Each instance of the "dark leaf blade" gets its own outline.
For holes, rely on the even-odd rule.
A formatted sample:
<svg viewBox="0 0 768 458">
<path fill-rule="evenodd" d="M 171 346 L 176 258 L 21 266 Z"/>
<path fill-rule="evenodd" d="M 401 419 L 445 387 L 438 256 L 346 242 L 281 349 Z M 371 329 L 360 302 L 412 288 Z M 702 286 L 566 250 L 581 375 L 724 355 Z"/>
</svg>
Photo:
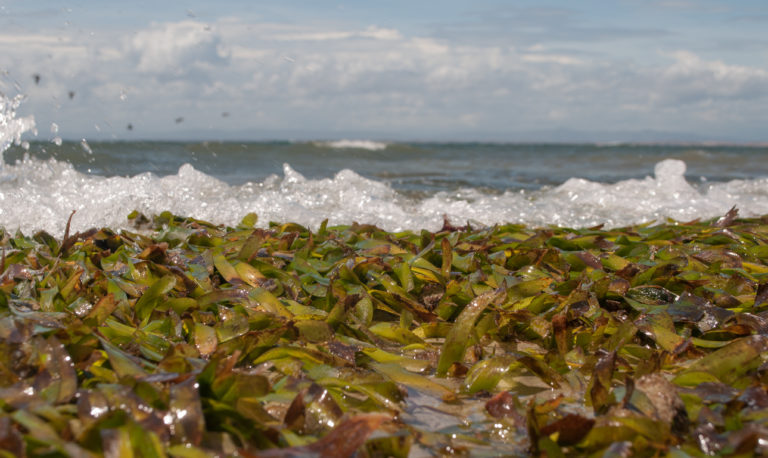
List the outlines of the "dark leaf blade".
<svg viewBox="0 0 768 458">
<path fill-rule="evenodd" d="M 327 458 L 350 457 L 364 444 L 370 435 L 386 422 L 391 421 L 391 416 L 380 414 L 361 414 L 343 421 L 330 432 L 317 441 L 305 446 L 267 450 L 254 454 L 241 450 L 242 456 L 267 458 L 276 457 L 314 457 Z"/>
<path fill-rule="evenodd" d="M 712 225 L 715 227 L 724 228 L 732 225 L 738 216 L 739 211 L 734 205 L 726 214 L 715 221 Z"/>
<path fill-rule="evenodd" d="M 562 418 L 541 428 L 539 434 L 547 436 L 557 433 L 557 444 L 564 446 L 575 445 L 585 437 L 591 430 L 595 423 L 594 419 L 575 414 L 568 414 Z"/>
<path fill-rule="evenodd" d="M 768 300 L 768 282 L 764 282 L 759 284 L 756 291 L 754 303 L 754 307 L 756 308 L 760 306 Z"/>
<path fill-rule="evenodd" d="M 502 391 L 489 400 L 485 404 L 485 408 L 489 415 L 495 418 L 502 418 L 516 414 L 515 403 L 515 397 L 508 391 Z"/>
<path fill-rule="evenodd" d="M 612 379 L 616 361 L 616 352 L 612 351 L 600 357 L 600 358 L 595 366 L 590 383 L 589 393 L 594 412 L 597 414 L 605 410 L 610 402 L 610 393 L 612 385 Z"/>
<path fill-rule="evenodd" d="M 180 443 L 189 443 L 195 445 L 200 445 L 205 429 L 205 422 L 201 402 L 199 390 L 199 383 L 193 376 L 186 380 L 171 387 L 170 392 L 169 410 L 166 422 L 173 425 L 173 435 Z"/>
</svg>

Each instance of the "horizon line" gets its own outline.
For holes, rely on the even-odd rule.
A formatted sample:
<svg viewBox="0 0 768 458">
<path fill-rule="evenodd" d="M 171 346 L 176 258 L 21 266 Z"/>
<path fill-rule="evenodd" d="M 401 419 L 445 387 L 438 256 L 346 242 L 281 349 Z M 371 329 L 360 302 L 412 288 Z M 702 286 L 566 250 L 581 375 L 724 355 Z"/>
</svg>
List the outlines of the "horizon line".
<svg viewBox="0 0 768 458">
<path fill-rule="evenodd" d="M 406 139 L 364 138 L 352 136 L 341 137 L 309 138 L 235 138 L 229 139 L 201 138 L 195 139 L 146 137 L 132 138 L 98 138 L 92 139 L 72 137 L 62 137 L 61 142 L 78 144 L 85 140 L 90 143 L 129 143 L 136 142 L 159 143 L 184 143 L 193 144 L 218 143 L 222 144 L 231 143 L 324 143 L 340 141 L 369 142 L 391 144 L 477 144 L 500 145 L 588 145 L 605 147 L 612 146 L 689 146 L 711 147 L 726 146 L 751 147 L 768 147 L 768 141 L 746 141 L 742 142 L 729 140 L 644 140 L 640 141 L 626 140 L 604 141 L 592 140 L 511 140 L 469 139 L 464 140 L 448 139 Z M 26 140 L 29 144 L 54 143 L 49 139 L 35 139 Z M 13 144 L 11 147 L 20 145 Z"/>
</svg>

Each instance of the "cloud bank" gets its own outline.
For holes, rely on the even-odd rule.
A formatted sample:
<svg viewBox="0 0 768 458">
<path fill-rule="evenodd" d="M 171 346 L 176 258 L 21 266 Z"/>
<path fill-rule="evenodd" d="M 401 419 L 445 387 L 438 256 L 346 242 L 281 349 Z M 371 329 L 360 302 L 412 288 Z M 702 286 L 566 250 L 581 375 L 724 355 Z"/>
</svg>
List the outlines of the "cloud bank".
<svg viewBox="0 0 768 458">
<path fill-rule="evenodd" d="M 477 36 L 446 33 L 414 34 L 394 27 L 371 24 L 361 26 L 259 22 L 225 16 L 212 22 L 192 20 L 153 23 L 137 30 L 105 30 L 89 34 L 67 29 L 54 33 L 0 33 L 5 56 L 0 69 L 0 91 L 25 93 L 30 97 L 23 108 L 34 114 L 43 133 L 47 124 L 57 122 L 64 136 L 120 138 L 217 135 L 221 138 L 332 137 L 358 135 L 420 139 L 525 139 L 526 133 L 558 129 L 601 131 L 665 130 L 740 140 L 766 140 L 762 125 L 768 104 L 768 72 L 765 61 L 744 65 L 708 58 L 688 48 L 652 50 L 653 59 L 622 57 L 587 46 L 564 46 L 561 41 L 538 42 L 513 36 L 478 40 Z M 620 33 L 612 30 L 591 30 L 592 35 Z M 37 85 L 31 75 L 41 75 Z"/>
</svg>

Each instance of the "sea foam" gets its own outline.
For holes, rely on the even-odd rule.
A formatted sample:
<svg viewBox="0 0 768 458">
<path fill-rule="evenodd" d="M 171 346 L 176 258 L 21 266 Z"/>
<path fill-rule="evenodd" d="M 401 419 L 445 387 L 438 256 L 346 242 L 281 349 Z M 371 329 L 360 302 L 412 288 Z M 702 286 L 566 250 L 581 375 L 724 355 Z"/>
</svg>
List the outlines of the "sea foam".
<svg viewBox="0 0 768 458">
<path fill-rule="evenodd" d="M 504 223 L 522 223 L 535 226 L 556 225 L 574 227 L 587 227 L 602 224 L 611 227 L 671 218 L 680 221 L 720 216 L 736 205 L 744 216 L 768 214 L 768 178 L 704 183 L 694 187 L 684 177 L 686 166 L 681 160 L 668 159 L 656 163 L 654 176 L 605 184 L 574 177 L 557 187 L 546 187 L 533 191 L 508 191 L 502 194 L 486 192 L 478 188 L 467 188 L 416 198 L 401 195 L 386 182 L 364 177 L 351 170 L 339 170 L 332 178 L 308 179 L 285 163 L 282 176 L 274 175 L 238 186 L 229 185 L 186 164 L 180 167 L 177 173 L 162 177 L 147 173 L 126 177 L 107 177 L 79 172 L 69 163 L 55 159 L 43 160 L 28 157 L 14 164 L 5 164 L 0 171 L 0 227 L 13 231 L 18 229 L 28 234 L 43 230 L 61 237 L 72 210 L 76 210 L 71 229 L 77 232 L 93 227 L 131 228 L 126 216 L 135 209 L 149 216 L 165 211 L 227 225 L 237 224 L 244 215 L 253 212 L 259 215 L 259 225 L 266 226 L 270 221 L 293 222 L 316 228 L 327 218 L 331 225 L 356 222 L 374 224 L 388 230 L 421 229 L 436 230 L 442 227 L 444 215 L 454 224 L 490 225 Z M 8 99 L 0 94 L 0 164 L 3 150 L 12 143 L 21 143 L 21 135 L 34 129 L 34 118 L 16 118 L 15 113 L 21 98 Z M 380 144 L 354 143 L 341 145 L 336 142 L 327 146 L 378 149 Z"/>
<path fill-rule="evenodd" d="M 315 145 L 339 149 L 359 149 L 371 151 L 379 151 L 387 148 L 388 144 L 384 142 L 380 142 L 369 140 L 355 140 L 344 139 L 340 140 L 324 142 L 315 142 Z"/>
<path fill-rule="evenodd" d="M 605 184 L 574 178 L 560 186 L 531 192 L 510 192 L 492 196 L 475 189 L 463 189 L 452 193 L 444 192 L 422 199 L 409 199 L 399 194 L 386 183 L 365 178 L 350 170 L 342 170 L 332 178 L 314 180 L 306 178 L 285 164 L 283 176 L 272 175 L 263 181 L 231 186 L 186 164 L 176 174 L 162 177 L 146 173 L 131 177 L 103 177 L 79 173 L 70 164 L 52 159 L 45 161 L 29 158 L 13 165 L 7 165 L 0 180 L 0 226 L 29 233 L 42 229 L 60 236 L 72 210 L 78 210 L 72 222 L 72 230 L 106 226 L 118 229 L 130 227 L 126 217 L 134 209 L 150 216 L 168 210 L 176 214 L 234 226 L 248 212 L 258 213 L 261 227 L 272 221 L 290 221 L 316 228 L 326 218 L 330 224 L 371 223 L 392 231 L 407 229 L 440 229 L 444 214 L 455 224 L 489 225 L 510 222 L 539 226 L 552 225 L 583 227 L 604 224 L 610 227 L 670 218 L 682 221 L 719 216 L 735 205 L 746 215 L 768 214 L 768 179 L 710 183 L 699 191 L 683 179 L 685 164 L 677 160 L 666 160 L 656 164 L 655 177 Z"/>
</svg>

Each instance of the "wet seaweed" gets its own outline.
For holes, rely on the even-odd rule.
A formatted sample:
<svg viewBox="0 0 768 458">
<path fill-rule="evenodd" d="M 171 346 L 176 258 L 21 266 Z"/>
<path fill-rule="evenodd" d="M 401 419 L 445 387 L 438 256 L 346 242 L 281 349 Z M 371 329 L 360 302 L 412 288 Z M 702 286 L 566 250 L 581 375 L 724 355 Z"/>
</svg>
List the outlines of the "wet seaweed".
<svg viewBox="0 0 768 458">
<path fill-rule="evenodd" d="M 386 232 L 370 225 L 322 226 L 316 231 L 289 222 L 255 229 L 256 215 L 248 215 L 234 228 L 165 213 L 151 218 L 133 214 L 137 232 L 96 229 L 57 239 L 43 232 L 30 236 L 1 232 L 0 291 L 0 456 L 365 456 L 460 455 L 726 456 L 768 454 L 768 220 L 740 218 L 734 209 L 719 220 L 603 229 L 531 228 L 514 224 L 480 228 L 452 226 L 447 220 L 440 232 Z"/>
</svg>

